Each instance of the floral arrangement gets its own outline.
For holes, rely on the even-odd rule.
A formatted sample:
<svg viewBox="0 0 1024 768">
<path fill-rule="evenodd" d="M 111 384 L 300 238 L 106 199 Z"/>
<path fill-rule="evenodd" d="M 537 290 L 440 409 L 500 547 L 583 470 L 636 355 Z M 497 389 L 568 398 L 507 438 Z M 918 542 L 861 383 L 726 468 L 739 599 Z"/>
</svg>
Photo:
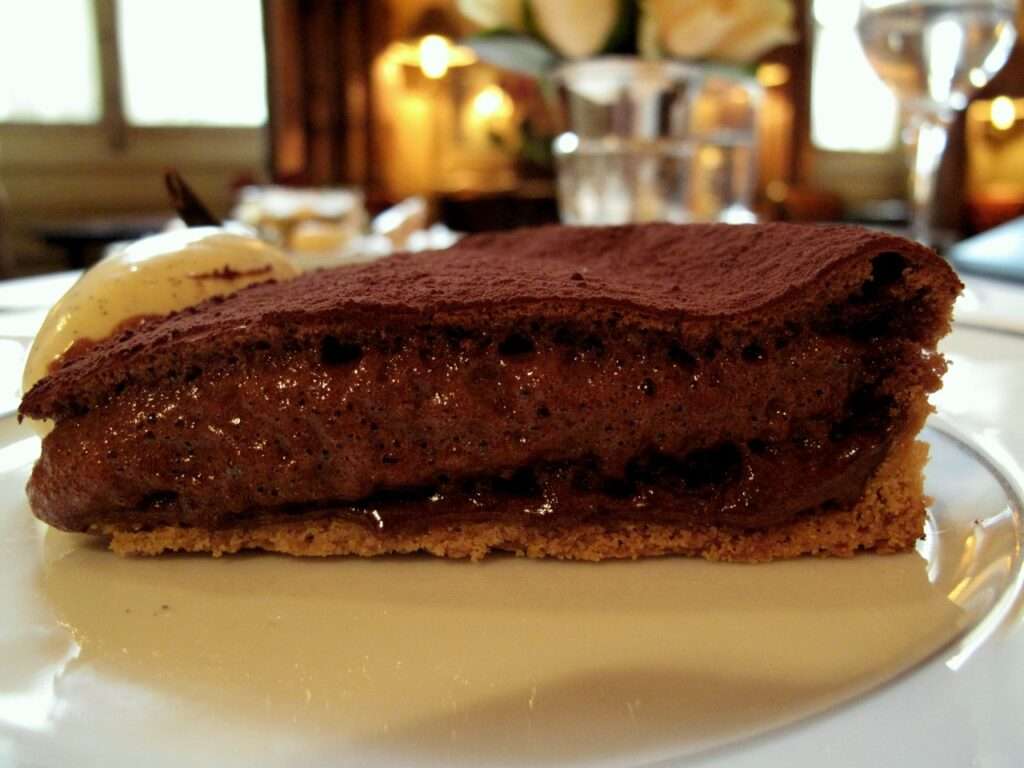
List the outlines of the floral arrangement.
<svg viewBox="0 0 1024 768">
<path fill-rule="evenodd" d="M 604 54 L 640 55 L 646 58 L 672 58 L 739 66 L 751 65 L 768 50 L 794 40 L 793 24 L 794 12 L 791 0 L 456 0 L 460 12 L 483 30 L 468 41 L 481 57 L 501 67 L 540 76 L 564 60 L 587 58 Z"/>
</svg>

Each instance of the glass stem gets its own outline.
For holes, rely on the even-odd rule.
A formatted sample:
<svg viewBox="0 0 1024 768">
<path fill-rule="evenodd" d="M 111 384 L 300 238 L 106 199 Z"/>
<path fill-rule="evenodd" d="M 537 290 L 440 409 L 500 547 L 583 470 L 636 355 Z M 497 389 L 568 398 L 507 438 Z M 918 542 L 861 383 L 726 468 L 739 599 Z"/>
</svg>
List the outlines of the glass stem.
<svg viewBox="0 0 1024 768">
<path fill-rule="evenodd" d="M 935 244 L 933 227 L 938 173 L 945 148 L 952 114 L 924 109 L 910 111 L 903 137 L 908 159 L 909 176 L 911 236 L 923 244 L 931 246 Z"/>
</svg>

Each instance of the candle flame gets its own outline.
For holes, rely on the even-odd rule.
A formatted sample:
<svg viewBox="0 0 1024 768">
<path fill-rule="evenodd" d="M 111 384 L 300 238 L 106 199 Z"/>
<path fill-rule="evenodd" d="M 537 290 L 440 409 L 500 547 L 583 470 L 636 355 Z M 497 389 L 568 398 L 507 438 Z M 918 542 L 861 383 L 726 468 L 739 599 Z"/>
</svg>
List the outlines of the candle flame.
<svg viewBox="0 0 1024 768">
<path fill-rule="evenodd" d="M 1002 131 L 1009 130 L 1013 125 L 1016 119 L 1016 111 L 1014 101 L 1007 96 L 1003 95 L 996 98 L 992 101 L 990 109 L 990 120 L 993 126 L 998 130 Z"/>
<path fill-rule="evenodd" d="M 449 68 L 450 43 L 445 37 L 431 33 L 422 38 L 419 43 L 419 63 L 424 76 L 431 79 L 439 79 L 444 77 Z"/>
</svg>

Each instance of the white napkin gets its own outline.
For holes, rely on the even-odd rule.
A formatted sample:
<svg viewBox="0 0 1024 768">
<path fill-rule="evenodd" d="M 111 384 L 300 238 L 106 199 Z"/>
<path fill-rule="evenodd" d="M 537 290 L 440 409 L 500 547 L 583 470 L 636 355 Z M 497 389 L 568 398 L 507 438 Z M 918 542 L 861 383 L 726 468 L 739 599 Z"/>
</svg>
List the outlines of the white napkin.
<svg viewBox="0 0 1024 768">
<path fill-rule="evenodd" d="M 962 325 L 1014 333 L 1024 334 L 1024 285 L 981 277 L 960 275 L 966 287 L 964 293 L 958 300 L 954 309 L 954 322 Z"/>
</svg>

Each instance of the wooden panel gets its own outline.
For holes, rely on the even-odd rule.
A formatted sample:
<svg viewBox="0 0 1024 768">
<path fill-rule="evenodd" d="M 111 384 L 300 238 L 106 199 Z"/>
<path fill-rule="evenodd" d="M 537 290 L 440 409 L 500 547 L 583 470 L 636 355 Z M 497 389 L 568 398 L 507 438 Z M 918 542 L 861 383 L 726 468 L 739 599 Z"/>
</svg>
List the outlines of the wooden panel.
<svg viewBox="0 0 1024 768">
<path fill-rule="evenodd" d="M 306 165 L 305 95 L 301 51 L 302 40 L 300 34 L 298 3 L 278 0 L 264 0 L 264 29 L 267 51 L 267 66 L 269 122 L 268 165 L 276 179 L 283 180 L 301 177 Z"/>
<path fill-rule="evenodd" d="M 276 182 L 296 184 L 355 184 L 372 189 L 376 186 L 377 148 L 372 128 L 371 99 L 372 81 L 370 75 L 373 60 L 391 36 L 389 4 L 381 0 L 352 0 L 342 3 L 331 0 L 264 0 L 267 35 L 271 138 L 271 165 Z"/>
</svg>

